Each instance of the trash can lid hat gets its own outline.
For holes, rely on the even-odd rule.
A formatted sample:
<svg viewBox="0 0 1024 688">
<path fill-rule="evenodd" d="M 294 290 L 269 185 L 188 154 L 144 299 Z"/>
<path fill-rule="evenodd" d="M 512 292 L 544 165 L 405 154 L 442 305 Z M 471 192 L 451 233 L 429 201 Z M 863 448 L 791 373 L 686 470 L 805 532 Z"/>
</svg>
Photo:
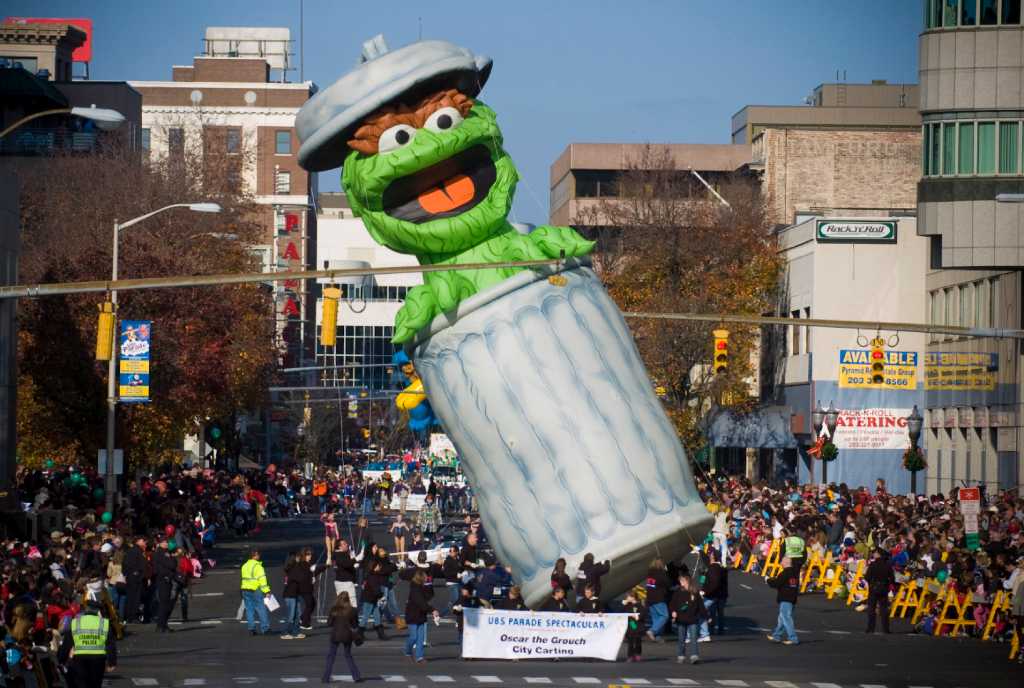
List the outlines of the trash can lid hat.
<svg viewBox="0 0 1024 688">
<path fill-rule="evenodd" d="M 416 42 L 390 52 L 381 34 L 364 43 L 359 65 L 309 100 L 301 109 L 296 119 L 296 132 L 300 142 L 298 157 L 299 165 L 310 171 L 323 171 L 341 166 L 349 150 L 347 142 L 364 118 L 382 106 L 404 99 L 409 99 L 445 88 L 454 88 L 470 97 L 476 96 L 488 79 L 492 65 L 491 59 L 445 41 L 432 40 Z"/>
</svg>

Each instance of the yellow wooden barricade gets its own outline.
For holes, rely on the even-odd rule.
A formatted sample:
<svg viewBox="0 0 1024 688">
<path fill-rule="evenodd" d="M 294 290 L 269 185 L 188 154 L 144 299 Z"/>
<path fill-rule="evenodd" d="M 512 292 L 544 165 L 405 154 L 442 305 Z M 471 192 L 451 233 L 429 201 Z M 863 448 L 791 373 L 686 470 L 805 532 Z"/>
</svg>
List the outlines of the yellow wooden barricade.
<svg viewBox="0 0 1024 688">
<path fill-rule="evenodd" d="M 919 587 L 915 579 L 911 579 L 901 584 L 892 605 L 890 607 L 890 618 L 905 618 L 908 611 L 916 612 L 920 604 L 922 598 L 923 592 Z"/>
<path fill-rule="evenodd" d="M 940 614 L 933 634 L 938 637 L 946 626 L 950 627 L 949 637 L 956 637 L 961 630 L 975 624 L 973 616 L 967 615 L 972 605 L 970 595 L 965 594 L 961 603 L 954 586 L 950 585 L 947 589 Z"/>
<path fill-rule="evenodd" d="M 933 601 L 945 595 L 945 587 L 935 579 L 926 579 L 921 589 L 917 607 L 911 619 L 911 624 L 916 625 L 925 614 Z"/>
<path fill-rule="evenodd" d="M 831 600 L 839 591 L 843 586 L 843 574 L 844 568 L 842 564 L 835 564 L 831 570 L 832 575 L 830 578 L 826 572 L 826 578 L 825 591 L 827 599 Z"/>
<path fill-rule="evenodd" d="M 817 587 L 821 587 L 825 584 L 826 578 L 826 573 L 830 568 L 832 564 L 832 555 L 831 551 L 827 551 L 825 557 L 821 557 L 818 553 L 812 553 L 809 561 L 804 570 L 801 582 L 800 592 L 805 593 L 812 579 L 816 578 Z"/>
<path fill-rule="evenodd" d="M 737 550 L 733 558 L 732 563 L 732 568 L 736 569 L 740 569 L 742 567 L 743 559 L 743 555 L 741 551 Z"/>
<path fill-rule="evenodd" d="M 995 620 L 999 612 L 1009 613 L 1011 606 L 1012 593 L 1001 590 L 995 594 L 982 636 L 982 640 L 989 640 L 995 624 Z"/>
<path fill-rule="evenodd" d="M 852 606 L 856 601 L 858 604 L 867 600 L 868 594 L 868 587 L 866 582 L 863 578 L 865 567 L 865 561 L 861 559 L 858 563 L 854 577 L 849 586 L 849 593 L 847 599 L 847 606 Z"/>
<path fill-rule="evenodd" d="M 1020 644 L 1020 640 L 1018 635 L 1015 631 L 1011 643 L 1011 649 L 1009 657 L 1011 660 L 1017 657 L 1018 653 L 1021 651 Z"/>
<path fill-rule="evenodd" d="M 751 573 L 758 560 L 758 557 L 756 547 L 750 554 L 746 564 L 744 568 L 744 573 Z"/>
<path fill-rule="evenodd" d="M 760 574 L 766 578 L 773 578 L 781 574 L 783 570 L 781 563 L 781 540 L 776 539 L 772 541 L 767 558 L 765 562 L 764 568 Z"/>
</svg>

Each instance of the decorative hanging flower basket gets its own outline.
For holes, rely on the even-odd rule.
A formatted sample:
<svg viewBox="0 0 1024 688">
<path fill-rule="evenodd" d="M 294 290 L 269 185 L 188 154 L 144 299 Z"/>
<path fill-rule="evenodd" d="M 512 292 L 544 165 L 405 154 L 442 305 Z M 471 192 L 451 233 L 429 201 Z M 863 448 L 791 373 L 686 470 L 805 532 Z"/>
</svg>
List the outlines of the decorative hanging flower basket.
<svg viewBox="0 0 1024 688">
<path fill-rule="evenodd" d="M 927 464 L 924 453 L 919 447 L 913 446 L 905 451 L 903 455 L 903 467 L 910 472 L 917 472 L 927 468 Z"/>
</svg>

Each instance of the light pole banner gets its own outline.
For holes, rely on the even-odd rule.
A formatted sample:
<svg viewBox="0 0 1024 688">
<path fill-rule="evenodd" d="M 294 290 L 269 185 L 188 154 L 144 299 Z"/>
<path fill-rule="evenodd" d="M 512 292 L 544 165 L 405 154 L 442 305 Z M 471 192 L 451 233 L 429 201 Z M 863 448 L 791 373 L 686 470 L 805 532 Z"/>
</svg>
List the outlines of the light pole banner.
<svg viewBox="0 0 1024 688">
<path fill-rule="evenodd" d="M 611 661 L 616 659 L 627 628 L 629 614 L 585 614 L 553 612 L 509 611 L 469 608 L 464 610 L 464 628 L 462 658 L 512 659 L 549 659 L 573 657 L 596 658 Z"/>
<path fill-rule="evenodd" d="M 838 449 L 861 449 L 872 450 L 905 449 L 909 447 L 909 438 L 906 419 L 912 410 L 908 408 L 868 408 L 866 409 L 844 409 L 840 413 L 833 442 Z"/>
<path fill-rule="evenodd" d="M 120 324 L 118 360 L 119 391 L 118 395 L 120 403 L 146 403 L 150 401 L 149 387 L 150 363 L 151 321 L 123 320 Z"/>
</svg>

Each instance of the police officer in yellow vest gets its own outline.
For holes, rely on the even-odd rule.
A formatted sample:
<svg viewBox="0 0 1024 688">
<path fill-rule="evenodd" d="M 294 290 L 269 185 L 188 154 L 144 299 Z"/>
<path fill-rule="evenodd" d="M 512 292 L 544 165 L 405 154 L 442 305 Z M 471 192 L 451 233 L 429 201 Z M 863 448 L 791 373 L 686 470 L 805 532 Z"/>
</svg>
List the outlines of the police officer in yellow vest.
<svg viewBox="0 0 1024 688">
<path fill-rule="evenodd" d="M 83 611 L 72 619 L 67 620 L 62 632 L 62 640 L 58 653 L 58 660 L 66 669 L 67 683 L 70 688 L 102 688 L 105 672 L 116 669 L 117 656 L 114 632 L 109 621 L 100 614 L 99 603 L 90 599 L 84 603 Z"/>
<path fill-rule="evenodd" d="M 793 566 L 798 570 L 801 568 L 805 560 L 806 543 L 795 528 L 789 527 L 782 530 L 784 549 L 784 556 L 790 558 Z"/>
<path fill-rule="evenodd" d="M 269 633 L 270 628 L 269 615 L 265 600 L 271 592 L 259 551 L 254 549 L 250 553 L 250 557 L 241 568 L 241 591 L 246 613 L 248 628 L 252 635 L 261 635 Z M 259 629 L 256 625 L 257 616 L 259 620 Z"/>
</svg>

